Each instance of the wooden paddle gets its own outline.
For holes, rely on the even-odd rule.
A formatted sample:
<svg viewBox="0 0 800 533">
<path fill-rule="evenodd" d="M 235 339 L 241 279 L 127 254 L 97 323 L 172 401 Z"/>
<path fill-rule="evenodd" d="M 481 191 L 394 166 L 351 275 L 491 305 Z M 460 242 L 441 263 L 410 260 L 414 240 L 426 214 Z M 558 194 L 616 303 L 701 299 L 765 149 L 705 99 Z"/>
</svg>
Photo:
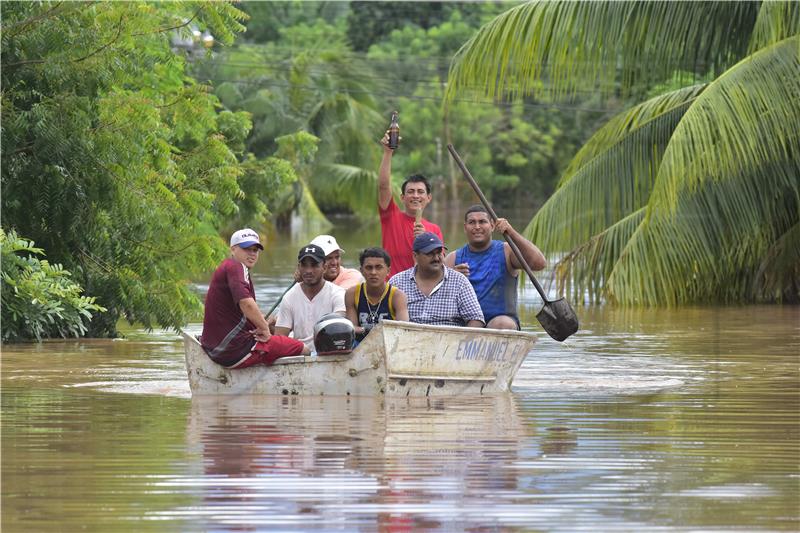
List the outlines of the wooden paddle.
<svg viewBox="0 0 800 533">
<path fill-rule="evenodd" d="M 570 305 L 563 297 L 553 301 L 549 300 L 518 247 L 508 235 L 504 233 L 503 236 L 542 298 L 545 304 L 537 315 L 537 319 L 548 334 L 554 339 L 561 342 L 577 331 L 579 326 L 578 318 Z M 498 217 L 451 143 L 447 148 L 467 180 L 494 222 Z"/>
</svg>

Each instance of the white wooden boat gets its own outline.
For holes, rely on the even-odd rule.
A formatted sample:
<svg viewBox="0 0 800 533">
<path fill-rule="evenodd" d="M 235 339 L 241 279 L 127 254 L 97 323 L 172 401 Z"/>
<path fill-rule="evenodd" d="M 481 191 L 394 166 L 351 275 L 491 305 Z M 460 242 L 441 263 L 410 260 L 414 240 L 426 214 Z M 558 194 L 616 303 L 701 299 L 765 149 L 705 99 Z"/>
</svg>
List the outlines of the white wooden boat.
<svg viewBox="0 0 800 533">
<path fill-rule="evenodd" d="M 509 391 L 516 372 L 535 343 L 536 336 L 531 333 L 515 331 L 427 325 L 396 321 L 382 321 L 350 354 L 323 356 L 300 356 L 281 358 L 271 366 L 259 365 L 243 369 L 228 369 L 214 363 L 204 351 L 196 337 L 183 331 L 189 381 L 192 395 L 249 394 L 279 395 L 444 396 L 467 394 L 494 394 Z"/>
</svg>

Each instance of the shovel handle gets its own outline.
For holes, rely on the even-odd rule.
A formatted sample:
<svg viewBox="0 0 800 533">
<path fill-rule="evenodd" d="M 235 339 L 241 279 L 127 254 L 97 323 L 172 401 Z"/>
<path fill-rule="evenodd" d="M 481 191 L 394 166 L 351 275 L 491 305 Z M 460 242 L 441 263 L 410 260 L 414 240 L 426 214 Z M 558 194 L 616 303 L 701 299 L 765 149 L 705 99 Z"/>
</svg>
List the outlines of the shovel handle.
<svg viewBox="0 0 800 533">
<path fill-rule="evenodd" d="M 448 144 L 447 147 L 454 160 L 488 212 L 494 222 L 498 219 L 496 214 L 469 171 L 466 167 L 461 158 L 454 148 L 452 144 Z M 539 293 L 545 304 L 550 303 L 544 291 L 518 247 L 508 235 L 504 232 L 503 236 L 525 271 Z"/>
</svg>

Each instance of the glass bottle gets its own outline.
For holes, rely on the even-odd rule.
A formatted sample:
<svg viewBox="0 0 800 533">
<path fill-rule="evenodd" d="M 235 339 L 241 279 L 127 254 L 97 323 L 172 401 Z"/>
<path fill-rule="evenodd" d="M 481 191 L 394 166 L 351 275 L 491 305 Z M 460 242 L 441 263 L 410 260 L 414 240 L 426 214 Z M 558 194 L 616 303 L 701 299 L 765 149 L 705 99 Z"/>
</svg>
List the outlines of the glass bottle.
<svg viewBox="0 0 800 533">
<path fill-rule="evenodd" d="M 398 112 L 394 111 L 391 116 L 391 120 L 389 128 L 389 132 L 388 147 L 393 150 L 397 149 L 399 144 L 399 136 L 400 130 L 398 120 Z"/>
</svg>

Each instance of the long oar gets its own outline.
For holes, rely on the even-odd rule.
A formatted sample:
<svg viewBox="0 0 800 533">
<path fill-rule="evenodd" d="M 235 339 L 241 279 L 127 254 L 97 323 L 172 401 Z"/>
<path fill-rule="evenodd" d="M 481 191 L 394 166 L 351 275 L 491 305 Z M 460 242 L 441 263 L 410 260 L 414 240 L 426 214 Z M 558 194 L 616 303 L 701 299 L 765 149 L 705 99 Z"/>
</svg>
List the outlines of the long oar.
<svg viewBox="0 0 800 533">
<path fill-rule="evenodd" d="M 281 302 L 283 298 L 288 292 L 297 282 L 293 280 L 291 284 L 286 288 L 273 305 L 265 315 L 268 320 L 269 317 Z"/>
<path fill-rule="evenodd" d="M 554 339 L 561 342 L 577 331 L 579 326 L 578 318 L 570 305 L 563 297 L 553 301 L 549 300 L 518 247 L 508 235 L 504 233 L 503 236 L 542 298 L 545 304 L 537 315 L 537 319 L 548 334 Z M 451 143 L 446 146 L 463 174 L 487 210 L 493 221 L 496 221 L 498 217 Z"/>
</svg>

